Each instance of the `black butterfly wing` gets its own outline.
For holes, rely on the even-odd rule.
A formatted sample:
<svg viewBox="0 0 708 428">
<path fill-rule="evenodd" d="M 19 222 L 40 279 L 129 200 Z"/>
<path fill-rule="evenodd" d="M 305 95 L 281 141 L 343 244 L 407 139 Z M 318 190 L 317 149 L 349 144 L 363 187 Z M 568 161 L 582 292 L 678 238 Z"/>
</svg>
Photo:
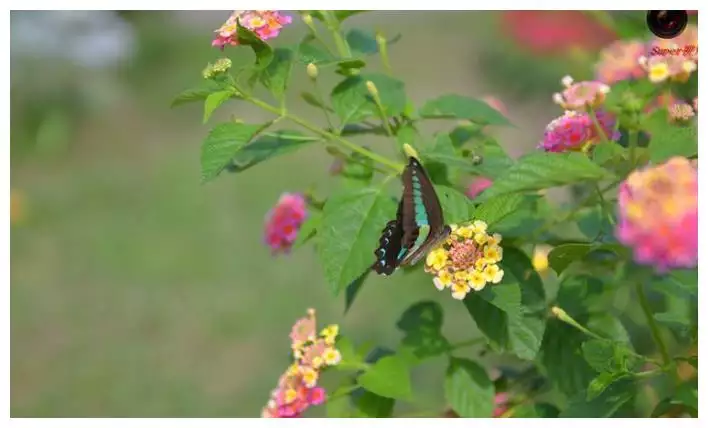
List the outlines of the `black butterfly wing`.
<svg viewBox="0 0 708 428">
<path fill-rule="evenodd" d="M 373 264 L 372 269 L 379 274 L 386 275 L 393 273 L 398 266 L 399 258 L 402 248 L 402 241 L 404 233 L 402 222 L 403 200 L 401 200 L 398 207 L 396 219 L 389 221 L 386 225 L 379 240 L 379 245 L 374 252 L 377 261 Z"/>
<path fill-rule="evenodd" d="M 403 197 L 404 205 L 403 215 L 405 227 L 407 219 L 410 228 L 415 228 L 416 233 L 404 234 L 404 244 L 408 250 L 399 265 L 412 265 L 416 263 L 432 249 L 449 235 L 451 229 L 445 224 L 441 204 L 433 185 L 426 172 L 417 159 L 410 157 L 408 166 L 404 175 L 404 193 Z"/>
</svg>

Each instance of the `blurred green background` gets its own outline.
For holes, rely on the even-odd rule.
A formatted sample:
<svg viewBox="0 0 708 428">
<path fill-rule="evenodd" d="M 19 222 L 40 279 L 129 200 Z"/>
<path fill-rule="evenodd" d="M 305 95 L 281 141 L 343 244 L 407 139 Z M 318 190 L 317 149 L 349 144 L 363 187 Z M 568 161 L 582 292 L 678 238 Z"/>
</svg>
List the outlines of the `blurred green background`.
<svg viewBox="0 0 708 428">
<path fill-rule="evenodd" d="M 315 182 L 322 192 L 330 186 L 329 157 L 318 145 L 236 175 L 224 174 L 210 184 L 200 185 L 199 158 L 200 142 L 214 123 L 234 115 L 248 121 L 265 120 L 269 115 L 234 101 L 203 125 L 200 104 L 170 110 L 169 103 L 177 93 L 196 84 L 206 63 L 222 56 L 210 43 L 213 32 L 230 12 L 12 12 L 11 102 L 12 208 L 11 253 L 11 413 L 12 417 L 257 417 L 288 361 L 288 334 L 293 321 L 315 307 L 321 323 L 341 323 L 341 331 L 359 343 L 369 340 L 381 345 L 395 346 L 400 338 L 394 323 L 405 307 L 422 298 L 435 298 L 446 306 L 445 332 L 452 341 L 468 339 L 476 334 L 468 314 L 450 299 L 441 297 L 423 275 L 397 275 L 389 279 L 371 278 L 346 318 L 343 314 L 343 299 L 330 295 L 311 246 L 274 259 L 262 241 L 263 217 L 283 191 L 302 191 Z M 389 49 L 394 70 L 405 82 L 410 98 L 417 104 L 446 92 L 500 98 L 516 128 L 493 131 L 514 157 L 535 147 L 548 121 L 562 113 L 550 100 L 565 73 L 581 79 L 589 72 L 587 51 L 572 49 L 547 55 L 523 53 L 506 34 L 495 12 L 373 12 L 350 18 L 345 27 L 381 28 L 390 36 L 401 33 L 403 38 Z M 443 360 L 425 365 L 414 373 L 414 385 L 424 410 L 442 407 Z M 296 93 L 310 87 L 301 66 L 292 81 L 293 106 L 301 116 L 323 124 L 322 113 L 297 100 Z M 304 35 L 304 25 L 296 18 L 273 43 L 291 43 Z M 365 141 L 372 148 L 390 153 L 392 145 L 385 140 Z M 228 48 L 224 53 L 237 62 L 245 50 Z M 308 414 L 323 415 L 322 408 Z"/>
</svg>

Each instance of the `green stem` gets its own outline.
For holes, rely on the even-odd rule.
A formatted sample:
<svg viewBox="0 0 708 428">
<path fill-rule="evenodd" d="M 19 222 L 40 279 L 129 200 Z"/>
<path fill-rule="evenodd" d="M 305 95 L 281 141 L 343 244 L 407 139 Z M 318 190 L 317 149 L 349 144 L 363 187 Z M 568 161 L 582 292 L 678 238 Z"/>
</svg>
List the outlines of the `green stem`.
<svg viewBox="0 0 708 428">
<path fill-rule="evenodd" d="M 351 58 L 351 53 L 348 44 L 341 34 L 340 27 L 339 23 L 331 11 L 321 11 L 328 29 L 329 29 L 332 34 L 336 47 L 340 57 L 345 58 Z"/>
<path fill-rule="evenodd" d="M 392 68 L 389 60 L 387 46 L 387 41 L 383 34 L 379 32 L 376 33 L 376 38 L 379 48 L 379 52 L 385 72 L 390 75 L 392 75 Z"/>
<path fill-rule="evenodd" d="M 359 388 L 360 388 L 358 384 L 354 384 L 347 387 L 338 389 L 334 394 L 327 398 L 327 401 L 333 401 L 338 399 L 344 397 L 348 396 L 349 394 Z"/>
<path fill-rule="evenodd" d="M 645 293 L 642 281 L 637 281 L 635 285 L 636 292 L 639 300 L 640 305 L 645 316 L 653 338 L 662 357 L 664 365 L 669 365 L 671 361 L 666 345 L 662 338 L 657 324 L 654 318 Z"/>
<path fill-rule="evenodd" d="M 311 18 L 309 19 L 304 21 L 310 30 L 313 37 L 316 40 L 326 49 L 328 53 L 332 54 L 332 51 L 330 47 L 324 40 L 321 36 L 315 24 Z"/>
<path fill-rule="evenodd" d="M 316 80 L 313 80 L 313 84 L 315 95 L 317 98 L 317 100 L 320 104 L 328 125 L 329 129 L 334 129 L 327 107 L 325 104 L 318 85 Z"/>
<path fill-rule="evenodd" d="M 451 351 L 471 346 L 474 346 L 484 342 L 486 339 L 483 337 L 477 337 L 479 338 L 475 338 L 459 342 L 451 345 L 450 347 L 450 351 Z"/>
<path fill-rule="evenodd" d="M 282 116 L 286 118 L 308 130 L 329 140 L 334 141 L 347 148 L 371 159 L 374 161 L 386 166 L 397 173 L 401 173 L 405 167 L 401 164 L 393 161 L 374 152 L 368 150 L 345 139 L 340 136 L 324 130 L 297 116 L 291 114 L 286 111 L 277 108 L 261 100 L 247 95 L 244 99 L 265 110 Z"/>
</svg>

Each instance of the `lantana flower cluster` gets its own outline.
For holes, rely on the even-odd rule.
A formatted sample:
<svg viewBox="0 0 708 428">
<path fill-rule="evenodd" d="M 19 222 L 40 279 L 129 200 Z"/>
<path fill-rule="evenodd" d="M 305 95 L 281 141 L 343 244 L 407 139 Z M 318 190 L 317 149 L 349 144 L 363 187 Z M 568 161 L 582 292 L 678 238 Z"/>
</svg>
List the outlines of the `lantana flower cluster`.
<svg viewBox="0 0 708 428">
<path fill-rule="evenodd" d="M 619 220 L 616 230 L 616 236 L 621 243 L 633 248 L 635 261 L 641 264 L 653 265 L 659 273 L 674 268 L 692 268 L 696 266 L 698 249 L 697 232 L 698 203 L 697 196 L 698 176 L 696 163 L 682 157 L 674 157 L 662 164 L 648 167 L 632 172 L 620 186 L 618 197 Z"/>
<path fill-rule="evenodd" d="M 454 299 L 463 300 L 469 292 L 482 290 L 488 283 L 497 284 L 502 280 L 504 272 L 497 264 L 502 260 L 503 252 L 501 245 L 502 236 L 496 233 L 491 235 L 487 233 L 487 223 L 476 219 L 472 224 L 459 226 L 451 225 L 452 232 L 442 245 L 430 252 L 426 258 L 425 271 L 432 274 L 435 287 L 439 290 L 450 289 Z"/>
<path fill-rule="evenodd" d="M 566 76 L 561 80 L 565 89 L 553 96 L 554 102 L 566 110 L 564 114 L 550 122 L 546 128 L 543 138 L 538 147 L 548 152 L 584 151 L 604 139 L 615 141 L 620 138 L 620 134 L 615 128 L 616 120 L 614 116 L 600 109 L 610 88 L 606 84 L 595 81 L 588 81 L 574 82 L 570 76 Z M 598 120 L 596 125 L 592 115 Z"/>
<path fill-rule="evenodd" d="M 223 49 L 226 45 L 234 46 L 238 46 L 237 23 L 246 28 L 252 31 L 263 41 L 274 38 L 278 36 L 282 28 L 292 22 L 292 16 L 284 15 L 277 11 L 269 10 L 239 10 L 233 12 L 228 19 L 219 29 L 215 30 L 216 36 L 211 45 Z"/>
<path fill-rule="evenodd" d="M 294 325 L 290 334 L 293 362 L 279 379 L 277 386 L 271 393 L 270 399 L 262 411 L 261 416 L 267 418 L 281 418 L 298 417 L 311 406 L 323 404 L 326 399 L 326 391 L 317 384 L 321 374 L 327 367 L 337 365 L 341 360 L 341 353 L 335 348 L 339 325 L 329 325 L 318 333 L 316 324 L 315 309 L 309 309 L 306 317 L 299 319 Z"/>
<path fill-rule="evenodd" d="M 266 215 L 264 241 L 271 249 L 274 254 L 289 251 L 297 237 L 298 232 L 302 224 L 306 219 L 308 214 L 307 209 L 307 204 L 304 196 L 298 193 L 283 193 L 277 203 Z"/>
<path fill-rule="evenodd" d="M 637 40 L 618 40 L 608 45 L 600 52 L 599 59 L 595 67 L 597 80 L 607 84 L 612 84 L 620 81 L 647 78 L 654 83 L 658 83 L 668 80 L 680 82 L 685 82 L 697 68 L 698 62 L 698 27 L 690 23 L 680 35 L 672 39 L 655 38 L 648 42 Z"/>
</svg>

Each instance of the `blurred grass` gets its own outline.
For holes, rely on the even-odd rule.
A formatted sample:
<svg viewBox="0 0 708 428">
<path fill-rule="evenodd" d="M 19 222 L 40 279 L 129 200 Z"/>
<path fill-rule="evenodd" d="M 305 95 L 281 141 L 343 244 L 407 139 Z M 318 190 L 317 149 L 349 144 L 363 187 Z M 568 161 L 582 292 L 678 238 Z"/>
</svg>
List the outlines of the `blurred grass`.
<svg viewBox="0 0 708 428">
<path fill-rule="evenodd" d="M 321 268 L 309 246 L 284 257 L 273 258 L 262 242 L 263 217 L 282 192 L 304 189 L 314 182 L 327 190 L 329 158 L 318 145 L 236 175 L 225 175 L 205 186 L 199 183 L 199 143 L 210 127 L 202 125 L 199 105 L 168 111 L 170 98 L 198 81 L 203 65 L 220 54 L 208 46 L 211 32 L 227 15 L 201 20 L 195 30 L 151 24 L 169 15 L 148 12 L 131 15 L 141 43 L 135 60 L 125 70 L 118 70 L 120 96 L 99 110 L 81 110 L 73 120 L 67 148 L 51 157 L 13 157 L 12 187 L 22 192 L 24 218 L 11 230 L 11 413 L 13 417 L 156 417 L 256 417 L 287 362 L 288 334 L 292 322 L 314 306 L 322 323 L 341 323 L 341 331 L 359 343 L 370 340 L 380 345 L 395 346 L 400 338 L 394 323 L 405 307 L 422 298 L 435 299 L 446 306 L 445 332 L 453 342 L 476 336 L 474 325 L 460 304 L 437 293 L 423 274 L 370 279 L 347 317 L 342 316 L 343 300 L 330 295 L 322 279 Z M 476 32 L 474 23 L 488 20 L 489 13 L 405 13 L 383 12 L 353 17 L 352 25 L 384 25 L 388 34 L 403 33 L 403 39 L 391 49 L 392 65 L 403 78 L 412 99 L 417 102 L 449 91 L 480 97 L 488 92 L 474 67 L 475 48 L 494 41 L 494 36 Z M 516 127 L 499 133 L 506 146 L 517 153 L 533 146 L 549 118 L 556 114 L 549 99 L 507 104 Z M 445 362 L 440 359 L 415 371 L 416 392 L 433 409 L 442 405 L 442 378 Z M 234 113 L 247 120 L 264 120 L 267 115 L 236 104 L 213 117 L 212 124 Z M 13 121 L 13 144 L 21 136 L 32 139 L 26 122 Z M 322 122 L 317 113 L 296 102 L 298 114 Z M 383 138 L 365 142 L 377 150 L 392 153 Z M 306 87 L 303 69 L 293 82 L 293 95 Z M 285 43 L 303 32 L 299 26 L 283 33 Z"/>
</svg>

